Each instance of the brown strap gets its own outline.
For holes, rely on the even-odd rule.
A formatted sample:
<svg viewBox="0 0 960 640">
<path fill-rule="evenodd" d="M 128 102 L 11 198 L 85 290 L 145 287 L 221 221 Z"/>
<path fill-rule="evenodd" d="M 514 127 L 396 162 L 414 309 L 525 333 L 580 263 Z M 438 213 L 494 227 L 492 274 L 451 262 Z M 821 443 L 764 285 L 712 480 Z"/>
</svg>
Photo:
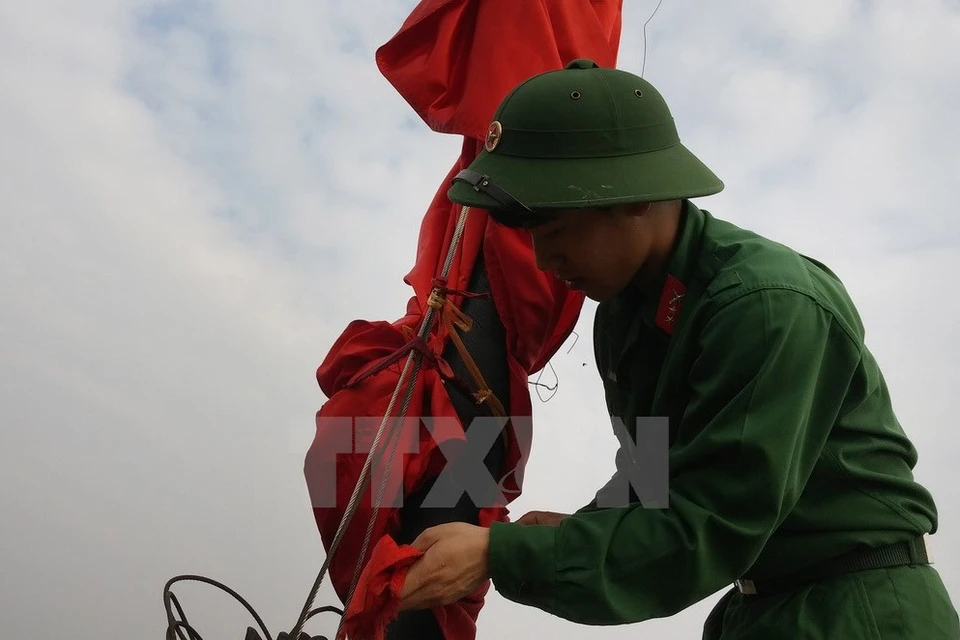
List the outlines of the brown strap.
<svg viewBox="0 0 960 640">
<path fill-rule="evenodd" d="M 494 415 L 498 417 L 506 417 L 506 411 L 501 402 L 487 384 L 479 368 L 460 337 L 458 330 L 470 331 L 473 323 L 471 318 L 452 303 L 448 296 L 452 294 L 464 297 L 487 297 L 485 293 L 475 293 L 448 288 L 444 279 L 434 279 L 432 291 L 426 303 L 440 313 L 440 321 L 461 357 L 477 388 L 472 394 L 478 405 L 487 404 Z M 441 368 L 441 359 L 432 353 L 426 342 L 412 334 L 412 331 L 404 331 L 404 335 L 409 338 L 408 342 L 385 358 L 358 371 L 345 386 L 350 388 L 386 369 L 400 360 L 413 350 L 419 351 L 431 365 Z M 445 377 L 454 375 L 450 371 Z M 403 326 L 402 330 L 409 329 Z"/>
<path fill-rule="evenodd" d="M 493 414 L 499 417 L 506 417 L 506 411 L 500 401 L 486 383 L 479 368 L 461 339 L 458 330 L 470 331 L 472 327 L 472 319 L 452 303 L 446 295 L 452 291 L 444 286 L 436 286 L 428 299 L 427 304 L 440 312 L 441 322 L 463 361 L 477 388 L 473 395 L 479 405 L 486 403 Z"/>
</svg>

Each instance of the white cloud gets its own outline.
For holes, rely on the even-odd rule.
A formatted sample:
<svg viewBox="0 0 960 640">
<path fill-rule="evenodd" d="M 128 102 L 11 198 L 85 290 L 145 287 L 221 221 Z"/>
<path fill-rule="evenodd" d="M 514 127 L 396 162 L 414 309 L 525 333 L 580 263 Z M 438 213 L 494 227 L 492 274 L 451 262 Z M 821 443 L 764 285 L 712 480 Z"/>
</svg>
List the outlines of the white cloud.
<svg viewBox="0 0 960 640">
<path fill-rule="evenodd" d="M 165 579 L 182 571 L 208 574 L 242 591 L 277 630 L 292 625 L 322 559 L 300 470 L 321 395 L 312 376 L 333 340 L 351 318 L 392 319 L 401 315 L 410 292 L 400 280 L 414 262 L 420 217 L 459 151 L 459 139 L 431 133 L 378 73 L 372 52 L 398 29 L 414 2 L 151 3 L 45 1 L 0 7 L 0 75 L 9 89 L 0 96 L 0 222 L 0 361 L 6 365 L 0 392 L 0 508 L 5 514 L 0 546 L 3 636 L 95 638 L 110 628 L 156 635 L 164 626 L 159 594 Z M 959 514 L 950 402 L 958 382 L 955 284 L 960 226 L 953 212 L 952 186 L 960 180 L 954 107 L 960 97 L 960 9 L 945 0 L 849 2 L 789 6 L 755 2 L 733 7 L 666 2 L 648 29 L 647 77 L 668 97 L 685 141 L 727 181 L 726 192 L 699 204 L 823 259 L 841 274 L 862 310 L 870 342 L 886 372 L 902 422 L 921 449 L 918 475 L 934 491 L 942 512 L 938 567 L 960 602 Z M 556 356 L 559 393 L 544 405 L 534 396 L 537 426 L 526 491 L 513 509 L 577 509 L 609 474 L 613 450 L 593 365 L 589 304 L 574 349 Z M 579 637 L 584 630 L 492 595 L 481 619 L 481 639 L 537 629 L 558 638 Z M 247 621 L 239 610 L 204 591 L 183 587 L 185 605 L 208 637 L 235 635 Z M 642 24 L 657 3 L 626 6 L 621 67 L 640 70 Z M 696 637 L 707 602 L 672 619 L 641 626 L 640 633 Z M 591 629 L 596 637 L 634 637 L 637 628 Z M 580 479 L 564 469 L 584 466 Z"/>
</svg>

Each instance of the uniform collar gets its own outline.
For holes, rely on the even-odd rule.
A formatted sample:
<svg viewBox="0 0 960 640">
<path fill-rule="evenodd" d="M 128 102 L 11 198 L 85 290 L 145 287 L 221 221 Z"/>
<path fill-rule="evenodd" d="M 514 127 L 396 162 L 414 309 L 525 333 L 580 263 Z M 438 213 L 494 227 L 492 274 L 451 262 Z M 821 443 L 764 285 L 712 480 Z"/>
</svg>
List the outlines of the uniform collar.
<svg viewBox="0 0 960 640">
<path fill-rule="evenodd" d="M 631 297 L 639 301 L 639 310 L 641 318 L 649 326 L 658 328 L 665 335 L 672 335 L 678 317 L 683 304 L 690 281 L 696 274 L 705 222 L 705 213 L 688 200 L 684 199 L 677 235 L 663 271 L 659 279 L 655 291 L 660 291 L 657 296 L 642 295 L 636 288 L 631 286 Z"/>
</svg>

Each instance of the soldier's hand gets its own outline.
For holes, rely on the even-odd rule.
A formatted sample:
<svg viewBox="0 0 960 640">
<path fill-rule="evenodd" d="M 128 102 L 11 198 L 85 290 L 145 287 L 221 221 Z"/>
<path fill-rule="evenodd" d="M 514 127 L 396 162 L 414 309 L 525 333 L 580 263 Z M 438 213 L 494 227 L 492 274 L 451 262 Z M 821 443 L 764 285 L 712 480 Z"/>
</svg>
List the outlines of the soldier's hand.
<svg viewBox="0 0 960 640">
<path fill-rule="evenodd" d="M 488 569 L 489 529 L 461 522 L 450 522 L 429 528 L 419 535 L 411 546 L 425 553 L 411 565 L 400 593 L 400 611 L 424 609 L 455 603 L 473 593 L 489 578 Z"/>
<path fill-rule="evenodd" d="M 517 520 L 517 523 L 525 525 L 542 525 L 557 526 L 566 518 L 570 515 L 561 513 L 546 511 L 530 511 Z"/>
</svg>

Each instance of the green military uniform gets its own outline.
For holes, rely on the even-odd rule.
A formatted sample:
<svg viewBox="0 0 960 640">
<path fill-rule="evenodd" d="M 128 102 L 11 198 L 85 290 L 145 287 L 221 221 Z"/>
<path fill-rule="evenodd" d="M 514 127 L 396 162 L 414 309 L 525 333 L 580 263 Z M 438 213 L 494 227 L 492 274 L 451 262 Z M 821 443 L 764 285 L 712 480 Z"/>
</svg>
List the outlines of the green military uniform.
<svg viewBox="0 0 960 640">
<path fill-rule="evenodd" d="M 489 569 L 500 594 L 585 624 L 612 624 L 669 616 L 748 575 L 759 584 L 844 554 L 858 545 L 880 546 L 935 531 L 936 513 L 931 496 L 911 479 L 916 453 L 895 419 L 881 373 L 863 342 L 863 327 L 842 285 L 825 267 L 721 220 L 687 202 L 681 232 L 665 278 L 666 298 L 644 299 L 631 288 L 597 308 L 594 346 L 610 413 L 631 428 L 641 416 L 669 417 L 670 504 L 668 509 L 588 506 L 557 527 L 492 526 Z M 839 578 L 783 595 L 734 595 L 725 604 L 724 638 L 825 637 L 862 638 L 960 638 L 955 613 L 933 568 L 906 566 Z M 898 592 L 913 585 L 932 599 L 897 604 Z M 662 313 L 660 301 L 682 295 L 674 319 Z M 901 633 L 901 625 L 912 625 L 923 634 Z M 862 582 L 878 583 L 879 589 L 864 589 Z"/>
<path fill-rule="evenodd" d="M 937 512 L 931 495 L 912 478 L 918 455 L 896 419 L 881 371 L 866 345 L 860 317 L 839 279 L 824 265 L 703 211 L 686 198 L 718 191 L 723 185 L 678 142 L 667 108 L 653 87 L 636 76 L 578 61 L 566 70 L 534 77 L 503 102 L 485 152 L 450 189 L 451 200 L 487 208 L 505 224 L 536 225 L 538 210 L 571 207 L 570 190 L 558 190 L 551 201 L 546 177 L 536 178 L 523 164 L 542 159 L 544 148 L 580 165 L 579 183 L 574 165 L 559 180 L 576 186 L 583 206 L 682 198 L 680 229 L 663 277 L 661 296 L 645 297 L 631 286 L 598 306 L 593 343 L 610 415 L 626 427 L 614 477 L 593 502 L 554 527 L 496 523 L 490 527 L 489 568 L 494 585 L 502 596 L 583 624 L 619 624 L 669 616 L 736 583 L 715 608 L 703 630 L 706 639 L 833 638 L 960 638 L 960 623 L 940 577 L 927 559 L 922 536 L 937 531 Z M 669 505 L 604 504 L 604 496 L 618 494 L 631 470 L 638 417 L 666 417 L 668 426 Z M 563 145 L 549 139 L 563 130 L 563 114 L 542 115 L 553 97 L 574 93 L 605 93 L 588 120 L 581 111 L 565 125 L 605 136 L 614 168 L 603 174 L 601 144 L 576 131 Z M 615 180 L 629 169 L 636 172 L 634 181 Z"/>
</svg>

